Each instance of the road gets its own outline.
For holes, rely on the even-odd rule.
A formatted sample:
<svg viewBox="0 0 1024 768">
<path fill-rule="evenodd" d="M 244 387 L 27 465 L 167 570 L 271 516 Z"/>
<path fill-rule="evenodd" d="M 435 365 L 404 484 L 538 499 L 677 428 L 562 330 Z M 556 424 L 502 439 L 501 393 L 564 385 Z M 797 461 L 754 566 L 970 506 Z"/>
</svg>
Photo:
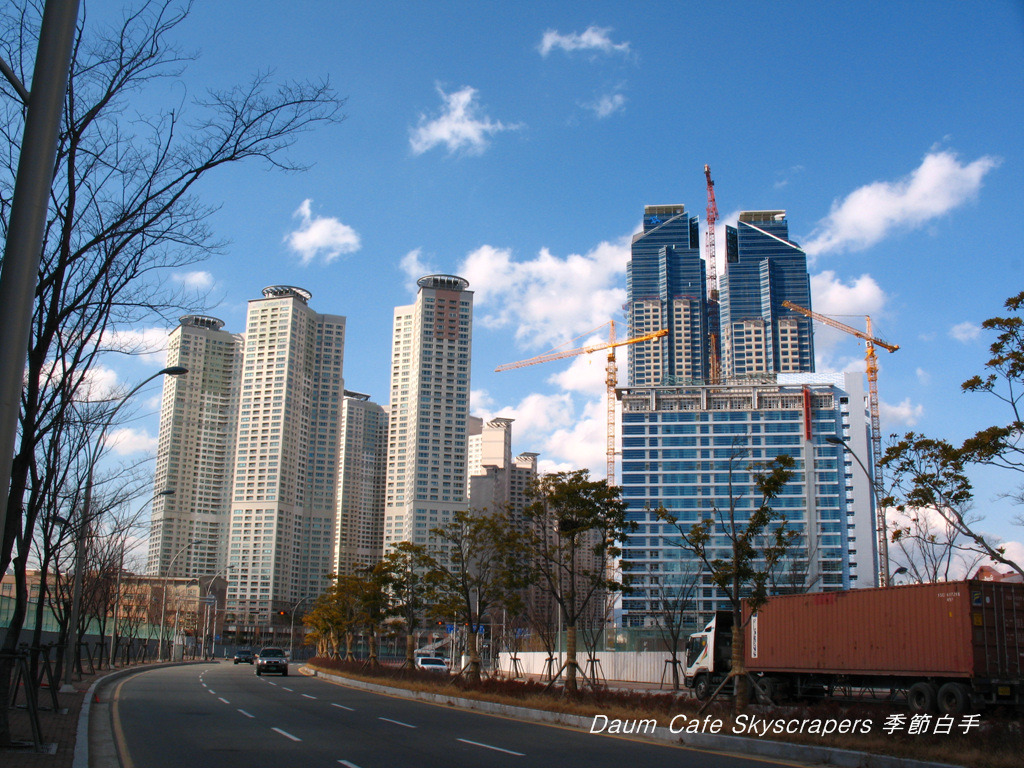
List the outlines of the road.
<svg viewBox="0 0 1024 768">
<path fill-rule="evenodd" d="M 540 767 L 575 768 L 622 768 L 626 766 L 689 768 L 760 768 L 778 766 L 778 762 L 723 755 L 519 721 L 356 690 L 294 672 L 287 677 L 255 676 L 251 666 L 222 664 L 162 668 L 131 676 L 116 686 L 111 714 L 122 750 L 122 768 L 263 768 L 315 767 L 378 768 Z"/>
</svg>

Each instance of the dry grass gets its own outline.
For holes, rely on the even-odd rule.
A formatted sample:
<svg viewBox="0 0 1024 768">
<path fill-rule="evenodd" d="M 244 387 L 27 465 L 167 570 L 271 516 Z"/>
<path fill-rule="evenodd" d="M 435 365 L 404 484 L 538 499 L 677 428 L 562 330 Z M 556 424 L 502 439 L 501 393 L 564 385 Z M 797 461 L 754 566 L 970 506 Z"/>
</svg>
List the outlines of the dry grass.
<svg viewBox="0 0 1024 768">
<path fill-rule="evenodd" d="M 895 733 L 890 735 L 882 729 L 890 713 L 906 714 L 904 710 L 882 704 L 825 702 L 801 707 L 774 708 L 751 707 L 750 713 L 761 719 L 804 720 L 857 720 L 871 722 L 871 733 L 818 735 L 806 734 L 769 735 L 762 738 L 818 746 L 867 752 L 912 759 L 980 768 L 1020 768 L 1024 745 L 1024 731 L 1020 718 L 1012 712 L 987 714 L 979 726 L 965 734 L 957 727 L 949 735 Z M 463 678 L 453 677 L 441 679 L 434 673 L 383 667 L 377 670 L 367 669 L 362 664 L 320 658 L 310 661 L 311 666 L 355 679 L 412 690 L 493 702 L 586 717 L 601 715 L 620 720 L 657 719 L 659 727 L 667 728 L 673 717 L 679 714 L 696 717 L 698 705 L 694 700 L 668 693 L 614 690 L 584 690 L 574 697 L 566 696 L 559 688 L 546 693 L 544 684 L 493 678 L 471 687 Z M 729 706 L 714 703 L 700 717 L 709 715 L 722 720 L 721 734 L 730 734 L 734 724 Z"/>
</svg>

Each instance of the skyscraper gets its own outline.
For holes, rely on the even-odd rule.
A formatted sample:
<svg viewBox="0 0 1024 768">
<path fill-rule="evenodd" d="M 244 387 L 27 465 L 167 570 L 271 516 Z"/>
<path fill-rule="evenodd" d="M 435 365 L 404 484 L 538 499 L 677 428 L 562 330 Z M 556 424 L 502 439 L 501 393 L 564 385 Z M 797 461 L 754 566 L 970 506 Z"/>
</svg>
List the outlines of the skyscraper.
<svg viewBox="0 0 1024 768">
<path fill-rule="evenodd" d="M 224 549 L 230 504 L 230 486 L 240 384 L 242 337 L 223 330 L 223 320 L 199 315 L 181 316 L 179 326 L 170 332 L 166 365 L 187 367 L 188 376 L 164 376 L 147 567 L 149 575 L 180 578 L 213 575 L 223 571 L 226 553 Z"/>
<path fill-rule="evenodd" d="M 787 300 L 811 310 L 810 284 L 805 253 L 789 239 L 785 210 L 741 211 L 736 228 L 726 227 L 726 269 L 720 281 L 720 303 L 722 366 L 725 380 L 771 373 L 814 372 L 812 320 L 781 306 Z"/>
<path fill-rule="evenodd" d="M 467 427 L 469 403 L 473 295 L 465 278 L 440 274 L 421 277 L 415 304 L 395 308 L 393 336 L 384 541 L 385 552 L 401 541 L 428 543 L 431 529 L 446 524 L 456 511 L 468 509 L 467 466 Z"/>
<path fill-rule="evenodd" d="M 726 519 L 734 513 L 741 531 L 760 500 L 753 479 L 758 467 L 785 453 L 795 459 L 794 475 L 771 505 L 800 536 L 769 583 L 772 591 L 817 591 L 851 587 L 851 556 L 859 558 L 860 573 L 873 569 L 869 498 L 853 495 L 853 479 L 841 447 L 827 442 L 827 437 L 855 437 L 860 448 L 865 449 L 868 423 L 861 386 L 852 378 L 840 383 L 802 374 L 780 375 L 779 380 L 684 387 L 633 388 L 623 392 L 623 494 L 631 518 L 640 526 L 623 545 L 622 568 L 635 587 L 623 600 L 624 625 L 643 626 L 658 622 L 659 590 L 697 579 L 695 611 L 704 615 L 729 606 L 693 553 L 675 544 L 679 537 L 675 528 L 659 520 L 655 511 L 663 506 L 686 530 L 703 519 Z M 725 522 L 716 524 L 709 549 L 727 553 L 730 548 Z"/>
<path fill-rule="evenodd" d="M 344 393 L 343 368 L 345 317 L 315 313 L 309 306 L 310 292 L 291 286 L 271 286 L 263 290 L 263 297 L 249 302 L 245 342 L 227 564 L 229 569 L 228 620 L 243 626 L 265 625 L 284 611 L 285 621 L 300 598 L 315 596 L 322 591 L 333 564 L 333 522 L 336 515 L 342 404 Z"/>
<path fill-rule="evenodd" d="M 333 573 L 350 573 L 355 566 L 371 564 L 380 560 L 382 554 L 388 429 L 388 408 L 369 401 L 370 396 L 346 390 L 342 408 L 340 470 L 338 478 L 337 513 Z"/>
<path fill-rule="evenodd" d="M 665 329 L 670 333 L 665 337 L 628 346 L 630 386 L 647 386 L 701 380 L 709 376 L 710 362 L 707 340 L 709 324 L 705 265 L 700 256 L 698 219 L 687 215 L 683 205 L 651 205 L 644 208 L 643 230 L 633 236 L 627 272 L 628 313 L 630 337 L 634 337 Z"/>
</svg>

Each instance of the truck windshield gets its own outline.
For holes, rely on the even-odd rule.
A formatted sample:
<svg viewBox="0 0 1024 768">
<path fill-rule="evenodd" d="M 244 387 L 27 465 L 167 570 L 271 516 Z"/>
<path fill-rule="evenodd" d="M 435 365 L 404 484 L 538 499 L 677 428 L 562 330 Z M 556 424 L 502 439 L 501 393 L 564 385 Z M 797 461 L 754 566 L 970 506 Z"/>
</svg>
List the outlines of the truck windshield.
<svg viewBox="0 0 1024 768">
<path fill-rule="evenodd" d="M 692 666 L 700 657 L 706 646 L 707 640 L 706 636 L 690 637 L 687 644 L 686 665 L 688 667 Z"/>
</svg>

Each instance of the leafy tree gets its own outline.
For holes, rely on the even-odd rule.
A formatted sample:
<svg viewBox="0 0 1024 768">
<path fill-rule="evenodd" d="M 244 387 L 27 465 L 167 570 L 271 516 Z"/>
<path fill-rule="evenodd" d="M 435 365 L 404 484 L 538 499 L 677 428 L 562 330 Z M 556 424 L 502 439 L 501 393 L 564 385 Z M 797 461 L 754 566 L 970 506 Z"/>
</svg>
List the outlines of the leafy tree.
<svg viewBox="0 0 1024 768">
<path fill-rule="evenodd" d="M 965 452 L 944 441 L 909 432 L 900 439 L 894 439 L 884 452 L 880 463 L 886 470 L 891 486 L 890 492 L 880 503 L 910 517 L 931 513 L 943 520 L 957 551 L 980 554 L 1024 574 L 1024 570 L 1019 564 L 1006 557 L 1004 549 L 986 538 L 974 528 L 979 518 L 973 515 L 973 490 L 965 468 Z M 893 533 L 893 539 L 898 542 L 906 534 L 897 528 Z"/>
<path fill-rule="evenodd" d="M 972 572 L 984 558 L 982 554 L 964 546 L 967 540 L 961 531 L 946 518 L 929 509 L 906 509 L 901 512 L 890 508 L 887 514 L 892 546 L 888 548 L 892 567 L 905 569 L 913 583 L 929 583 L 952 580 Z M 965 522 L 971 527 L 981 519 L 979 515 L 969 513 L 965 517 Z"/>
<path fill-rule="evenodd" d="M 354 661 L 353 645 L 354 635 L 362 619 L 359 607 L 358 597 L 364 590 L 364 582 L 359 576 L 352 574 L 333 575 L 331 584 L 316 600 L 312 608 L 303 618 L 304 625 L 310 629 L 309 640 L 317 644 L 317 654 L 339 657 L 342 640 L 345 648 L 344 661 Z"/>
<path fill-rule="evenodd" d="M 680 538 L 673 543 L 693 553 L 700 561 L 713 582 L 729 600 L 733 613 L 732 664 L 729 677 L 735 682 L 734 706 L 738 714 L 749 704 L 749 688 L 744 666 L 745 652 L 742 613 L 742 602 L 745 598 L 752 613 L 766 603 L 773 574 L 799 534 L 789 527 L 785 516 L 773 509 L 770 502 L 780 495 L 794 473 L 795 460 L 787 454 L 780 454 L 765 465 L 743 466 L 743 472 L 752 472 L 752 485 L 758 497 L 758 504 L 748 516 L 740 512 L 745 498 L 736 490 L 737 464 L 747 456 L 744 450 L 736 449 L 730 458 L 728 478 L 728 506 L 725 510 L 716 506 L 709 517 L 687 527 L 663 507 L 657 510 L 658 517 L 676 528 Z M 722 536 L 728 543 L 730 554 L 726 559 L 716 555 L 722 548 Z"/>
<path fill-rule="evenodd" d="M 117 329 L 137 327 L 152 319 L 202 309 L 166 279 L 167 270 L 194 264 L 218 247 L 206 221 L 215 208 L 199 201 L 200 182 L 214 169 L 241 161 L 262 160 L 275 169 L 298 169 L 285 155 L 302 132 L 340 119 L 340 102 L 327 82 L 274 83 L 267 74 L 256 75 L 248 84 L 182 102 L 177 95 L 165 109 L 137 115 L 132 101 L 142 93 L 172 95 L 165 83 L 178 83 L 189 58 L 169 40 L 191 10 L 188 0 L 144 0 L 134 9 L 125 11 L 121 24 L 103 29 L 88 27 L 86 14 L 81 14 L 73 52 L 40 265 L 19 422 L 20 428 L 9 484 L 7 521 L 0 546 L 0 574 L 13 562 L 16 578 L 25 570 L 40 507 L 31 492 L 34 479 L 48 475 L 45 445 L 81 397 L 88 372 L 107 350 L 132 351 L 132 345 L 117 340 Z M 42 0 L 13 0 L 0 8 L 0 56 L 23 83 L 29 82 L 43 6 Z M 0 235 L 6 236 L 25 113 L 14 87 L 0 79 Z M 15 650 L 25 618 L 28 596 L 19 590 L 2 652 Z M 0 664 L 0 700 L 7 700 L 11 665 L 6 654 Z M 0 708 L 0 744 L 11 742 L 6 708 Z"/>
<path fill-rule="evenodd" d="M 416 634 L 422 620 L 426 604 L 427 585 L 425 584 L 423 563 L 426 553 L 425 547 L 409 542 L 400 542 L 393 550 L 384 556 L 381 567 L 384 587 L 390 595 L 393 615 L 399 617 L 404 624 L 406 636 L 406 645 L 404 667 L 412 668 L 415 662 Z"/>
<path fill-rule="evenodd" d="M 582 673 L 577 660 L 577 630 L 580 622 L 607 593 L 622 590 L 622 583 L 609 578 L 608 563 L 620 554 L 619 542 L 637 526 L 626 518 L 626 504 L 621 498 L 621 489 L 602 480 L 591 480 L 587 469 L 545 475 L 537 478 L 527 491 L 530 502 L 524 511 L 528 524 L 526 535 L 534 577 L 559 608 L 566 631 L 566 659 L 555 679 L 565 673 L 565 691 L 570 694 L 578 692 L 577 671 Z"/>
<path fill-rule="evenodd" d="M 434 612 L 439 616 L 454 616 L 467 630 L 467 653 L 470 661 L 464 671 L 471 684 L 480 683 L 481 665 L 478 643 L 484 617 L 490 609 L 500 606 L 515 607 L 518 590 L 526 586 L 522 564 L 525 554 L 522 541 L 505 511 L 489 513 L 470 510 L 456 512 L 448 524 L 431 530 L 437 544 L 427 547 L 420 559 L 426 569 L 425 579 L 431 590 Z"/>
<path fill-rule="evenodd" d="M 1024 475 L 1024 415 L 1021 410 L 1024 393 L 1024 320 L 1018 315 L 986 319 L 982 324 L 983 329 L 997 332 L 996 340 L 990 346 L 990 359 L 984 364 L 989 373 L 972 377 L 961 385 L 964 392 L 989 394 L 1006 405 L 1010 418 L 1006 423 L 985 428 L 966 440 L 960 448 L 960 457 L 967 462 L 988 465 Z M 1019 314 L 1024 304 L 1024 291 L 1008 299 L 1003 306 L 1011 312 Z M 1015 491 L 1006 495 L 1018 504 L 1024 504 L 1024 485 L 1019 485 Z M 1017 522 L 1024 525 L 1024 515 L 1018 515 Z"/>
</svg>

